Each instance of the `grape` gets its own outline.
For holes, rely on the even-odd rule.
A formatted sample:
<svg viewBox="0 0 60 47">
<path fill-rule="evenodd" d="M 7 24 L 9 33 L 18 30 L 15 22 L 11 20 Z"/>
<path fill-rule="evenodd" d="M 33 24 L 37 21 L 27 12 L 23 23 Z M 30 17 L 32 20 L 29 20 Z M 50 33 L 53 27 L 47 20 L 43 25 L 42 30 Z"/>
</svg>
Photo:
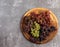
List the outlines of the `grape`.
<svg viewBox="0 0 60 47">
<path fill-rule="evenodd" d="M 28 23 L 29 19 L 28 15 L 27 17 L 26 15 L 24 18 L 24 21 L 23 21 L 26 25 Z"/>
<path fill-rule="evenodd" d="M 45 37 L 42 35 L 40 35 L 39 39 L 41 40 L 39 41 L 45 40 Z"/>
<path fill-rule="evenodd" d="M 53 31 L 57 29 L 53 26 L 50 27 L 51 31 Z"/>
</svg>

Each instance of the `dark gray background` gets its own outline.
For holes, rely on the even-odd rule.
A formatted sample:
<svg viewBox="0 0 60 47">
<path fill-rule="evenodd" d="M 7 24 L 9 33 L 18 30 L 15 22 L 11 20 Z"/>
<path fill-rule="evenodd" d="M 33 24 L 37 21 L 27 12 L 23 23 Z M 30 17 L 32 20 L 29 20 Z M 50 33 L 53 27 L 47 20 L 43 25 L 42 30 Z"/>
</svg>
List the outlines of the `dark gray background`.
<svg viewBox="0 0 60 47">
<path fill-rule="evenodd" d="M 60 47 L 60 0 L 0 0 L 0 47 Z M 22 16 L 28 9 L 35 8 L 36 7 L 42 7 L 50 9 L 53 13 L 54 12 L 58 19 L 59 23 L 58 22 L 59 26 L 58 32 L 55 38 L 51 41 L 46 44 L 39 45 L 31 43 L 24 38 L 19 28 L 19 23 Z"/>
</svg>

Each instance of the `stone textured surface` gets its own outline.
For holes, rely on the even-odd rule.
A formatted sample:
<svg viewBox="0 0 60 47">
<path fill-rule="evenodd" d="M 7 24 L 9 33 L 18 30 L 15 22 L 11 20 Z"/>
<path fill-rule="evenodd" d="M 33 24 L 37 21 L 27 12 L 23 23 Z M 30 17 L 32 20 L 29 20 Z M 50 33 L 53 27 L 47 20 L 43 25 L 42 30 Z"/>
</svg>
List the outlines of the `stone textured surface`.
<svg viewBox="0 0 60 47">
<path fill-rule="evenodd" d="M 60 47 L 60 0 L 0 0 L 0 47 Z M 34 7 L 42 7 L 50 9 L 53 13 L 54 12 L 58 19 L 59 23 L 58 22 L 59 26 L 58 32 L 55 38 L 51 41 L 46 44 L 38 45 L 39 44 L 34 44 L 26 40 L 23 36 L 19 28 L 19 23 L 21 18 L 26 11 L 32 8 L 36 8 Z"/>
</svg>

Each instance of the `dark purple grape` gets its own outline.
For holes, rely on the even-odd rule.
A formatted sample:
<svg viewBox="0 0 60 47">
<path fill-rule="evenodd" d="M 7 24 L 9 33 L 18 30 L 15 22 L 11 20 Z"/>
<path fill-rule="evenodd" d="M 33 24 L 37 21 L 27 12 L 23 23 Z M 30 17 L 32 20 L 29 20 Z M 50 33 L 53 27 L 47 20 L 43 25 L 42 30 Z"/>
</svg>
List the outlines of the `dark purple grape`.
<svg viewBox="0 0 60 47">
<path fill-rule="evenodd" d="M 51 30 L 49 29 L 46 31 L 51 32 Z"/>
<path fill-rule="evenodd" d="M 52 26 L 45 29 L 49 32 L 51 32 L 57 29 L 53 26 Z"/>
<path fill-rule="evenodd" d="M 35 42 L 36 42 L 36 38 L 32 37 L 30 37 L 30 41 Z"/>
<path fill-rule="evenodd" d="M 25 32 L 29 32 L 30 30 L 29 26 L 24 25 L 23 30 Z"/>
<path fill-rule="evenodd" d="M 46 32 L 46 36 L 49 36 L 49 32 L 47 30 Z"/>
<path fill-rule="evenodd" d="M 51 32 L 51 30 L 49 26 L 47 29 L 46 27 L 46 31 Z"/>
<path fill-rule="evenodd" d="M 29 20 L 28 16 L 25 16 L 24 19 L 23 23 L 24 22 L 26 24 L 27 24 Z"/>
<path fill-rule="evenodd" d="M 39 38 L 40 40 L 41 41 L 45 40 L 45 37 L 42 35 L 41 34 Z"/>
<path fill-rule="evenodd" d="M 51 31 L 55 31 L 57 29 L 53 26 L 51 26 L 50 29 Z"/>
</svg>

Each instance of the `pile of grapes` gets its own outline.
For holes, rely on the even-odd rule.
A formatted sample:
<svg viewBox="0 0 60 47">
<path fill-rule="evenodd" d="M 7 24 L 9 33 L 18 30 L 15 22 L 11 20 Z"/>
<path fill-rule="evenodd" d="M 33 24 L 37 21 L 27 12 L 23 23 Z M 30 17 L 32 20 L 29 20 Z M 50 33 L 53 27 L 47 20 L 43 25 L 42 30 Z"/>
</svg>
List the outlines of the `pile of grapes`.
<svg viewBox="0 0 60 47">
<path fill-rule="evenodd" d="M 33 12 L 29 15 L 31 16 L 25 16 L 23 19 L 23 31 L 28 33 L 29 35 L 30 33 L 30 40 L 34 42 L 38 40 L 39 41 L 45 40 L 48 35 L 49 37 L 49 33 L 55 31 L 57 29 L 52 25 L 50 25 L 50 15 L 49 11 L 44 11 L 40 12 L 39 14 L 37 14 Z M 32 37 L 31 30 L 32 26 L 34 22 L 35 21 L 40 25 L 39 36 L 40 37 L 36 38 L 33 36 Z"/>
</svg>

